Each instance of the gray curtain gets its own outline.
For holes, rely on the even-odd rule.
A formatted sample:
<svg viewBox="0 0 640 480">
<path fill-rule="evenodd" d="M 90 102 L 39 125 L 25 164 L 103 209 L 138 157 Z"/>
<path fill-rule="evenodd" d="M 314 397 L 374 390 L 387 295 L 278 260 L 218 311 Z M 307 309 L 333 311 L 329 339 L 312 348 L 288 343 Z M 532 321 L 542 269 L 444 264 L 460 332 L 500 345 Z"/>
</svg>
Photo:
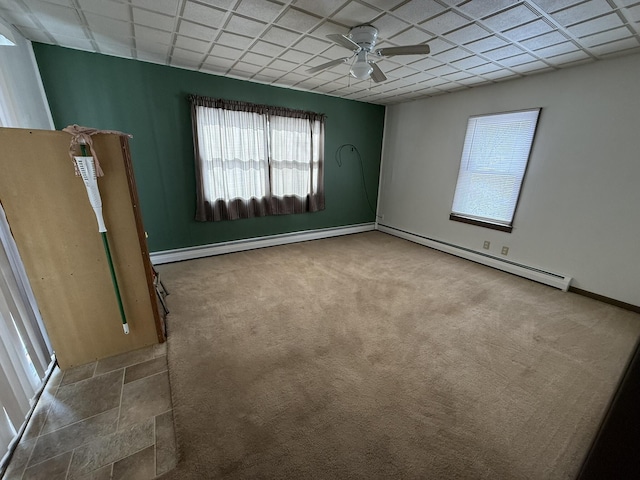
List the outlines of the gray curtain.
<svg viewBox="0 0 640 480">
<path fill-rule="evenodd" d="M 197 204 L 195 218 L 199 221 L 216 221 L 272 215 L 290 214 L 320 211 L 325 208 L 324 195 L 324 141 L 325 115 L 306 111 L 190 95 L 195 163 Z M 259 197 L 232 198 L 234 194 L 222 194 L 223 187 L 212 188 L 212 174 L 223 175 L 225 162 L 211 158 L 210 150 L 201 144 L 212 127 L 207 122 L 207 108 L 256 114 L 265 119 L 270 131 L 265 137 L 258 127 L 255 133 L 257 138 L 247 139 L 245 143 L 266 142 L 266 158 L 264 164 L 264 172 L 261 172 L 261 159 L 257 158 L 247 162 L 238 162 L 232 149 L 223 154 L 227 165 L 234 165 L 240 170 L 252 168 L 251 178 L 258 183 L 265 181 Z M 292 128 L 307 132 L 302 146 L 285 145 L 274 130 L 276 124 L 286 124 L 289 118 Z M 296 194 L 278 194 L 278 188 L 273 192 L 272 185 L 279 178 L 290 178 L 294 176 L 298 184 Z M 301 192 L 300 181 L 308 185 L 307 191 Z M 217 168 L 207 168 L 214 162 Z M 274 158 L 279 155 L 288 158 Z"/>
</svg>

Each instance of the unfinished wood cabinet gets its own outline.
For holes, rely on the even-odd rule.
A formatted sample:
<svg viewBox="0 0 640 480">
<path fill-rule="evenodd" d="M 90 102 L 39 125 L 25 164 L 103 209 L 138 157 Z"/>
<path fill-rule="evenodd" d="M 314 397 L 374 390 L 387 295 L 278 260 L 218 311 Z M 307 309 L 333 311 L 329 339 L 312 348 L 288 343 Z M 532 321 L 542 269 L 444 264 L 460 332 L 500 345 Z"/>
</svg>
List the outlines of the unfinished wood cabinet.
<svg viewBox="0 0 640 480">
<path fill-rule="evenodd" d="M 127 138 L 115 135 L 101 134 L 93 136 L 94 146 L 104 173 L 98 180 L 108 238 L 130 332 L 125 336 L 105 253 L 95 217 L 82 179 L 74 175 L 74 166 L 68 154 L 71 137 L 66 132 L 0 128 L 0 198 L 60 366 L 66 368 L 164 341 L 165 337 L 155 295 L 152 271 L 140 211 Z"/>
</svg>

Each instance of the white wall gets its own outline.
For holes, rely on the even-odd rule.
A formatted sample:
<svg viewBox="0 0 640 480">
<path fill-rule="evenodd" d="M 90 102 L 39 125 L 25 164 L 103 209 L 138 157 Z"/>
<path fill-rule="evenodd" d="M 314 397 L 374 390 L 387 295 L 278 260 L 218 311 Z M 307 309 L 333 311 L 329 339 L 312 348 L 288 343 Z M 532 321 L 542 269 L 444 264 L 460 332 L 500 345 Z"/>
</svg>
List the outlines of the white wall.
<svg viewBox="0 0 640 480">
<path fill-rule="evenodd" d="M 46 100 L 40 76 L 32 49 L 31 42 L 27 40 L 0 18 L 0 22 L 12 32 L 16 46 L 0 46 L 0 109 L 0 126 L 39 129 L 54 129 L 48 104 Z"/>
<path fill-rule="evenodd" d="M 572 286 L 640 306 L 640 55 L 636 54 L 507 82 L 393 106 L 387 109 L 379 208 L 379 223 L 500 257 L 502 245 L 510 247 L 508 260 L 574 277 Z M 509 234 L 449 220 L 468 116 L 542 106 L 537 134 L 515 217 L 513 232 Z M 491 241 L 491 251 L 482 250 L 483 240 Z"/>
</svg>

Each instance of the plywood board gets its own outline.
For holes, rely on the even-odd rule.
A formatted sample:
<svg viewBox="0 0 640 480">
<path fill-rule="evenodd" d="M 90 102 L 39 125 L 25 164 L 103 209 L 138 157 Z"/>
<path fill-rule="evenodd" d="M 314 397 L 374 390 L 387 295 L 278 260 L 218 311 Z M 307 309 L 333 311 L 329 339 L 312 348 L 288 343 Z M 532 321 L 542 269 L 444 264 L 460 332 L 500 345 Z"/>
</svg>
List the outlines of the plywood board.
<svg viewBox="0 0 640 480">
<path fill-rule="evenodd" d="M 94 136 L 94 145 L 105 175 L 98 180 L 108 237 L 125 310 L 131 333 L 124 336 L 117 303 L 104 250 L 94 214 L 81 178 L 75 176 L 72 162 L 68 154 L 70 135 L 64 132 L 0 128 L 0 172 L 0 199 L 24 264 L 60 366 L 66 368 L 159 342 L 156 328 L 157 308 L 150 297 L 145 269 L 145 259 L 142 255 L 119 137 L 112 135 Z"/>
</svg>

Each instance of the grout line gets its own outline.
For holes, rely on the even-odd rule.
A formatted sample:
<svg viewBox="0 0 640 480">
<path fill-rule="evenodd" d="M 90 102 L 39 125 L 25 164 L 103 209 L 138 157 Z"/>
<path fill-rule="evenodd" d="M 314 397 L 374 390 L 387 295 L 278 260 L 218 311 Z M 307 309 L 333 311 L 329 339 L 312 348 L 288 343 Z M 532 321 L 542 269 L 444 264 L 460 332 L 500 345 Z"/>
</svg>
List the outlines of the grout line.
<svg viewBox="0 0 640 480">
<path fill-rule="evenodd" d="M 70 467 L 72 463 L 73 458 L 75 453 L 75 449 L 73 449 L 70 457 L 69 464 L 68 464 L 65 476 L 65 479 L 68 479 L 70 471 Z"/>
<path fill-rule="evenodd" d="M 98 416 L 114 410 L 119 407 L 114 407 L 103 411 L 87 417 L 81 419 L 65 425 L 44 434 L 40 434 L 37 438 L 43 437 L 60 431 L 61 430 L 75 425 L 90 419 L 92 419 Z"/>
<path fill-rule="evenodd" d="M 139 378 L 126 383 L 126 385 L 132 384 L 142 380 L 150 378 L 156 375 L 162 374 L 163 373 L 168 372 L 168 367 L 167 369 Z"/>
<path fill-rule="evenodd" d="M 96 360 L 95 363 L 91 378 L 94 378 L 96 374 L 98 364 L 99 360 Z"/>
<path fill-rule="evenodd" d="M 155 415 L 153 419 L 153 436 L 154 458 L 154 472 L 156 477 L 158 475 L 157 468 L 157 462 L 158 464 L 157 457 L 157 417 L 159 416 Z"/>
<path fill-rule="evenodd" d="M 122 375 L 121 392 L 118 408 L 118 415 L 116 423 L 116 432 L 120 431 L 119 430 L 119 425 L 121 413 L 122 403 L 123 394 L 124 390 L 125 369 L 123 367 L 122 371 Z"/>
</svg>

